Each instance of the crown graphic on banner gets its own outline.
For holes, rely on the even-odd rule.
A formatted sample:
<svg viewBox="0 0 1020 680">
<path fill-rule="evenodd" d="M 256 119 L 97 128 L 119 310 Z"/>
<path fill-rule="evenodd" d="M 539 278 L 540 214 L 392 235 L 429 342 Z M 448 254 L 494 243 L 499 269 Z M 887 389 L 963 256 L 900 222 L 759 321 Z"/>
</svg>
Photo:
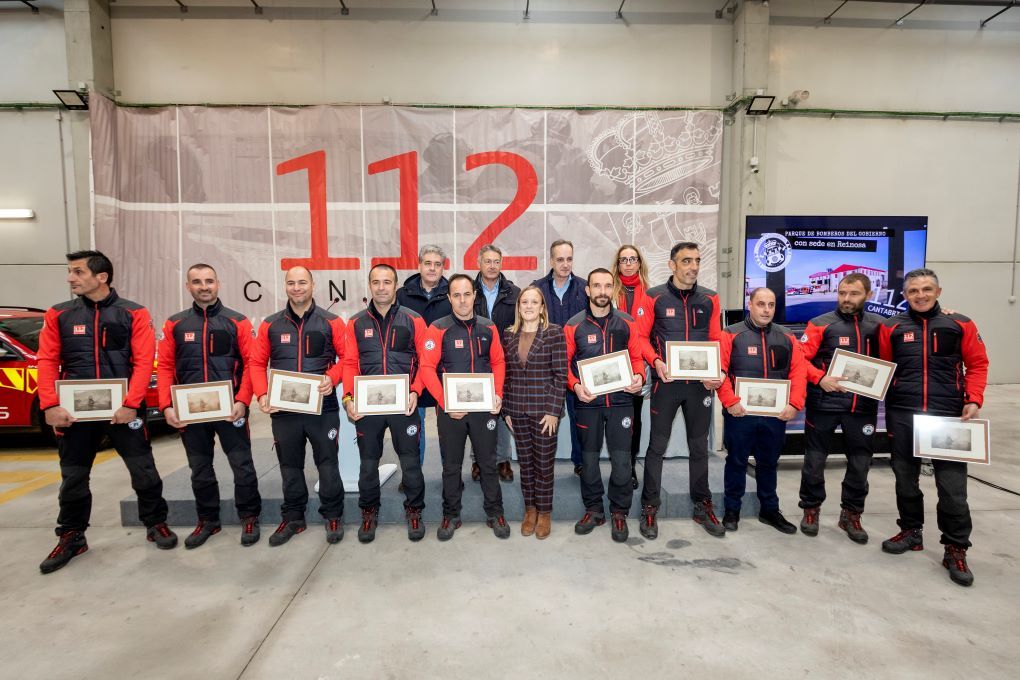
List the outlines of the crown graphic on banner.
<svg viewBox="0 0 1020 680">
<path fill-rule="evenodd" d="M 704 122 L 712 121 L 708 126 L 698 126 L 698 112 L 688 111 L 664 120 L 668 123 L 680 122 L 684 128 L 676 135 L 667 134 L 659 112 L 641 112 L 630 118 L 626 118 L 596 136 L 587 148 L 588 163 L 596 173 L 628 186 L 633 184 L 637 195 L 644 195 L 687 177 L 712 164 L 717 143 L 723 129 L 714 119 L 703 117 Z"/>
</svg>

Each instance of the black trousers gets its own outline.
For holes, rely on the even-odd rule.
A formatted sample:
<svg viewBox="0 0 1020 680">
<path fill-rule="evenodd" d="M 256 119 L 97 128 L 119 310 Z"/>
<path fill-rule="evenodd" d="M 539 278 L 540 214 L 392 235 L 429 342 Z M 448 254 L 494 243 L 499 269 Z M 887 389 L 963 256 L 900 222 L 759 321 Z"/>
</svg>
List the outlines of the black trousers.
<svg viewBox="0 0 1020 680">
<path fill-rule="evenodd" d="M 650 408 L 651 417 L 649 446 L 646 452 L 641 503 L 645 506 L 659 507 L 661 503 L 660 495 L 663 459 L 672 433 L 674 419 L 678 410 L 682 410 L 685 422 L 689 456 L 690 493 L 694 503 L 711 500 L 708 478 L 708 433 L 712 418 L 713 393 L 698 382 L 686 382 L 678 381 L 667 383 L 656 380 L 653 385 Z"/>
<path fill-rule="evenodd" d="M 283 521 L 304 520 L 308 501 L 308 490 L 304 474 L 306 442 L 311 443 L 313 460 L 318 472 L 320 506 L 319 513 L 325 519 L 342 518 L 344 505 L 344 490 L 339 470 L 338 451 L 339 415 L 337 411 L 325 411 L 321 415 L 294 413 L 277 413 L 272 415 L 272 430 L 282 478 L 284 501 L 281 507 Z"/>
<path fill-rule="evenodd" d="M 156 468 L 145 423 L 145 408 L 137 410 L 138 418 L 130 424 L 113 425 L 108 422 L 76 422 L 69 427 L 57 430 L 57 440 L 62 480 L 58 496 L 59 508 L 56 533 L 60 535 L 68 531 L 85 531 L 89 525 L 92 503 L 92 495 L 89 484 L 91 469 L 104 436 L 108 436 L 128 470 L 132 486 L 138 497 L 139 519 L 147 528 L 166 521 L 168 508 L 162 494 L 162 481 Z"/>
<path fill-rule="evenodd" d="M 400 466 L 405 490 L 404 508 L 423 509 L 425 504 L 424 480 L 419 453 L 419 437 L 421 433 L 421 420 L 416 412 L 410 416 L 401 414 L 364 416 L 355 423 L 361 463 L 359 481 L 359 507 L 363 509 L 379 508 L 381 496 L 379 470 L 379 463 L 383 453 L 384 434 L 388 428 Z"/>
<path fill-rule="evenodd" d="M 637 459 L 640 453 L 640 448 L 642 432 L 642 414 L 644 398 L 640 393 L 633 395 L 633 419 L 631 445 L 631 459 L 632 467 L 636 465 Z"/>
<path fill-rule="evenodd" d="M 899 515 L 898 525 L 903 529 L 923 528 L 924 519 L 923 495 L 919 483 L 921 459 L 913 456 L 913 412 L 899 409 L 886 409 L 887 428 L 892 438 L 892 455 L 891 464 L 894 472 L 897 504 Z M 938 499 L 936 509 L 938 526 L 942 534 L 940 543 L 966 548 L 971 546 L 970 538 L 972 523 L 967 497 L 967 463 L 932 459 Z"/>
<path fill-rule="evenodd" d="M 488 413 L 469 413 L 459 420 L 451 418 L 444 410 L 437 408 L 439 437 L 443 444 L 444 455 L 443 468 L 443 516 L 458 517 L 462 508 L 463 476 L 462 472 L 466 440 L 470 439 L 476 462 L 480 469 L 480 479 L 483 495 L 483 508 L 488 517 L 503 515 L 502 495 L 496 463 L 497 427 L 498 416 Z"/>
<path fill-rule="evenodd" d="M 581 494 L 585 511 L 604 513 L 604 489 L 600 465 L 600 455 L 604 439 L 610 458 L 611 468 L 608 490 L 610 512 L 629 512 L 633 494 L 631 482 L 631 454 L 630 450 L 633 422 L 633 405 L 598 407 L 579 406 L 576 411 L 578 432 L 582 447 L 584 463 L 581 478 Z"/>
<path fill-rule="evenodd" d="M 217 523 L 220 518 L 220 499 L 219 486 L 214 469 L 215 437 L 219 438 L 220 445 L 232 469 L 234 482 L 234 502 L 239 517 L 258 517 L 261 512 L 261 499 L 258 488 L 258 482 L 252 458 L 250 434 L 246 411 L 244 421 L 238 426 L 228 421 L 219 421 L 191 424 L 180 431 L 191 472 L 191 481 L 196 503 L 198 519 Z"/>
<path fill-rule="evenodd" d="M 816 411 L 809 407 L 805 420 L 805 436 L 806 444 L 801 479 L 799 504 L 801 508 L 813 508 L 821 506 L 826 497 L 824 474 L 826 460 L 830 451 L 837 426 L 842 428 L 847 456 L 847 466 L 842 484 L 841 507 L 852 512 L 862 513 L 869 488 L 868 474 L 872 461 L 874 436 L 877 414 L 863 414 Z"/>
</svg>

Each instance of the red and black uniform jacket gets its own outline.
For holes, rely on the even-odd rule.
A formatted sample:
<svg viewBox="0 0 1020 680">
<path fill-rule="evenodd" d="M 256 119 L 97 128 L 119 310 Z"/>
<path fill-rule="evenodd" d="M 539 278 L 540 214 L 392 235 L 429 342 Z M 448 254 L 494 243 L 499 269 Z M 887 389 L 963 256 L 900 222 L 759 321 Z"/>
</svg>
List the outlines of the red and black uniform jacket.
<svg viewBox="0 0 1020 680">
<path fill-rule="evenodd" d="M 805 359 L 809 362 L 807 366 L 807 405 L 809 409 L 827 412 L 847 412 L 869 415 L 877 413 L 878 401 L 847 392 L 826 392 L 817 386 L 828 370 L 835 350 L 840 349 L 877 358 L 879 354 L 878 331 L 885 318 L 868 312 L 852 315 L 844 314 L 837 309 L 810 320 L 801 338 Z"/>
<path fill-rule="evenodd" d="M 82 297 L 56 305 L 45 312 L 38 353 L 40 408 L 44 410 L 60 404 L 54 382 L 60 379 L 128 379 L 128 389 L 123 406 L 137 409 L 143 407 L 145 396 L 151 380 L 155 348 L 155 337 L 150 315 L 147 309 L 137 303 L 121 298 L 112 289 L 107 297 L 98 302 Z"/>
<path fill-rule="evenodd" d="M 988 360 L 985 346 L 973 321 L 960 314 L 943 314 L 938 303 L 925 314 L 911 310 L 885 320 L 879 331 L 881 357 L 898 365 L 886 397 L 886 406 L 934 415 L 958 417 L 966 403 L 983 404 L 983 393 L 987 382 Z"/>
<path fill-rule="evenodd" d="M 735 389 L 735 379 L 739 377 L 765 379 L 791 380 L 789 402 L 797 411 L 804 407 L 807 364 L 800 343 L 790 330 L 780 325 L 770 323 L 766 328 L 759 328 L 749 318 L 742 322 L 730 326 L 722 331 L 720 348 L 722 369 L 727 374 L 718 392 L 722 405 L 727 408 L 739 402 Z"/>
<path fill-rule="evenodd" d="M 419 357 L 424 344 L 427 327 L 422 316 L 411 309 L 394 303 L 384 316 L 380 315 L 372 301 L 367 308 L 357 313 L 349 320 L 345 337 L 343 380 L 345 396 L 353 396 L 354 376 L 409 375 L 409 390 L 420 396 L 423 389 L 420 376 L 420 364 Z"/>
<path fill-rule="evenodd" d="M 329 376 L 335 386 L 340 383 L 342 376 L 342 367 L 340 363 L 344 354 L 343 338 L 345 325 L 341 318 L 317 306 L 314 301 L 301 317 L 297 316 L 289 304 L 282 310 L 264 319 L 255 340 L 250 359 L 250 379 L 253 392 L 257 399 L 268 392 L 267 368 Z M 338 403 L 334 392 L 323 399 L 322 410 L 327 411 L 338 410 Z"/>
<path fill-rule="evenodd" d="M 421 375 L 425 386 L 436 399 L 439 407 L 445 409 L 445 397 L 442 387 L 442 374 L 447 373 L 493 373 L 495 394 L 502 400 L 505 375 L 505 357 L 497 328 L 493 321 L 477 315 L 466 321 L 450 315 L 437 320 L 429 327 L 422 353 Z"/>
<path fill-rule="evenodd" d="M 640 334 L 645 341 L 642 352 L 644 360 L 653 367 L 656 359 L 666 362 L 666 343 L 670 341 L 719 341 L 721 333 L 720 306 L 718 295 L 715 291 L 696 285 L 691 290 L 680 290 L 671 279 L 666 283 L 649 289 L 635 313 Z M 652 371 L 653 380 L 658 380 L 657 372 Z"/>
<path fill-rule="evenodd" d="M 635 321 L 631 315 L 611 308 L 609 314 L 600 318 L 591 314 L 590 308 L 573 316 L 564 327 L 566 339 L 568 372 L 566 385 L 571 392 L 580 381 L 576 362 L 623 350 L 629 351 L 632 374 L 644 376 L 644 362 L 641 356 L 643 343 Z M 575 408 L 633 405 L 633 395 L 622 391 L 601 396 L 588 403 L 577 399 Z"/>
<path fill-rule="evenodd" d="M 235 401 L 248 405 L 252 397 L 249 362 L 252 349 L 254 332 L 248 319 L 242 314 L 224 306 L 218 300 L 204 309 L 197 304 L 172 316 L 165 322 L 158 346 L 158 363 L 157 367 L 159 402 L 161 412 L 172 405 L 171 385 L 223 381 L 231 381 Z"/>
</svg>

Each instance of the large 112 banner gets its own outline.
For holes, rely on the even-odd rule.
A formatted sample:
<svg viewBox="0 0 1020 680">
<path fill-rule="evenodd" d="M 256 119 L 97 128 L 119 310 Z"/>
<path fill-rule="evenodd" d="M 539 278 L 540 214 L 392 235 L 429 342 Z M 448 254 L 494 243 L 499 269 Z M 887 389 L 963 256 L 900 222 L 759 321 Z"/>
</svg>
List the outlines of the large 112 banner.
<svg viewBox="0 0 1020 680">
<path fill-rule="evenodd" d="M 122 107 L 100 96 L 91 101 L 94 243 L 115 261 L 115 285 L 122 294 L 148 306 L 156 323 L 192 303 L 182 284 L 188 266 L 201 261 L 218 269 L 224 303 L 258 321 L 285 305 L 283 271 L 300 264 L 314 272 L 317 302 L 346 317 L 365 307 L 368 297 L 367 270 L 379 262 L 393 264 L 402 280 L 417 271 L 417 251 L 423 244 L 438 244 L 448 255 L 447 272 L 477 273 L 479 248 L 492 242 L 503 250 L 503 272 L 521 287 L 549 272 L 548 245 L 558 238 L 575 242 L 574 271 L 582 276 L 595 267 L 609 268 L 620 244 L 637 244 L 645 257 L 653 286 L 669 278 L 668 253 L 673 243 L 686 239 L 702 244 L 702 285 L 715 288 L 723 118 L 718 111 L 410 108 L 389 106 L 233 107 L 177 106 L 148 108 Z"/>
</svg>

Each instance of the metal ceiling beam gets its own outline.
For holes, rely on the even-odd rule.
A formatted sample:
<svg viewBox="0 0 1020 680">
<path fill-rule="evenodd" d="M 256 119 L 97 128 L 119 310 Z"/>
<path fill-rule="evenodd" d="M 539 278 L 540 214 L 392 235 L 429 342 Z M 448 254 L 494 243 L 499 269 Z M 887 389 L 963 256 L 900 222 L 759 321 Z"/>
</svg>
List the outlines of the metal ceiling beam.
<svg viewBox="0 0 1020 680">
<path fill-rule="evenodd" d="M 995 18 L 1007 11 L 1012 7 L 1015 6 L 1015 0 L 1011 0 L 1010 5 L 1001 9 L 988 18 L 980 22 L 980 28 L 983 29 L 985 25 Z"/>
</svg>

